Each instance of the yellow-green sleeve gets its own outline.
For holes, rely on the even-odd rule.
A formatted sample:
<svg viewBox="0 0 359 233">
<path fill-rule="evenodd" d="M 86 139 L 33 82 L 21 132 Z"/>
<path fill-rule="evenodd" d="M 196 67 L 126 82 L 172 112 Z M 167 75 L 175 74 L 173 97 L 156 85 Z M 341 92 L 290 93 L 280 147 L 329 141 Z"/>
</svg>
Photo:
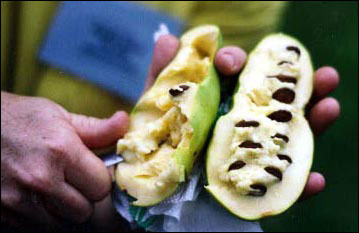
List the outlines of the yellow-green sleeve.
<svg viewBox="0 0 359 233">
<path fill-rule="evenodd" d="M 184 1 L 167 1 L 163 2 L 159 1 L 142 2 L 142 3 L 159 10 L 163 11 L 180 18 L 185 21 L 188 27 L 191 27 L 203 24 L 215 24 L 219 26 L 222 32 L 224 45 L 238 45 L 248 51 L 251 50 L 258 41 L 267 34 L 276 31 L 282 15 L 287 3 L 282 1 Z"/>
<path fill-rule="evenodd" d="M 99 117 L 107 117 L 119 110 L 130 111 L 131 105 L 123 101 L 117 97 L 93 84 L 82 80 L 78 77 L 74 77 L 56 69 L 52 68 L 44 70 L 41 77 L 41 82 L 36 86 L 35 95 L 45 97 L 52 100 L 61 105 L 66 109 L 71 112 Z"/>
<path fill-rule="evenodd" d="M 39 65 L 37 58 L 37 53 L 46 34 L 49 26 L 58 6 L 59 2 L 53 1 L 22 1 L 21 4 L 18 15 L 17 37 L 16 54 L 16 64 L 15 62 L 16 69 L 14 73 L 14 92 L 19 94 L 32 95 L 34 94 L 34 90 L 41 80 L 40 76 L 42 72 L 43 67 Z"/>
<path fill-rule="evenodd" d="M 8 76 L 7 77 L 8 67 L 8 62 L 9 62 L 8 58 L 10 38 L 11 13 L 12 13 L 11 3 L 7 2 L 1 1 L 1 90 L 7 90 Z"/>
</svg>

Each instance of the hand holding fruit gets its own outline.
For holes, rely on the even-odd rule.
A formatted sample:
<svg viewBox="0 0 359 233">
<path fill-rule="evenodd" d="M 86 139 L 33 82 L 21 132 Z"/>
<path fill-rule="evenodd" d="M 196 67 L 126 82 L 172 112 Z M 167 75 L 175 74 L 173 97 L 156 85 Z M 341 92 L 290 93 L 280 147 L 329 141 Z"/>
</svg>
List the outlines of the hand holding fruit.
<svg viewBox="0 0 359 233">
<path fill-rule="evenodd" d="M 327 97 L 337 86 L 339 82 L 339 76 L 336 70 L 331 67 L 320 67 L 314 74 L 314 92 L 310 103 L 306 113 L 311 127 L 315 134 L 320 134 L 333 123 L 340 113 L 340 107 L 337 101 L 331 97 Z M 179 47 L 179 43 L 177 38 L 171 35 L 166 35 L 160 37 L 156 44 L 153 57 L 153 60 L 147 81 L 146 89 L 148 89 L 154 82 L 157 75 L 175 56 Z M 246 60 L 246 53 L 238 47 L 234 46 L 229 46 L 222 48 L 217 52 L 215 60 L 215 65 L 219 73 L 227 77 L 222 78 L 231 78 L 236 76 L 242 68 Z M 320 173 L 312 172 L 309 177 L 307 184 L 302 195 L 302 199 L 305 199 L 314 195 L 322 191 L 325 187 L 325 179 Z"/>
<path fill-rule="evenodd" d="M 41 98 L 19 96 L 1 92 L 1 99 L 1 220 L 16 224 L 41 224 L 45 226 L 53 227 L 65 220 L 78 223 L 86 221 L 93 211 L 93 202 L 103 199 L 111 190 L 111 181 L 109 173 L 101 160 L 92 153 L 88 148 L 95 148 L 109 145 L 114 142 L 125 133 L 128 122 L 128 115 L 122 111 L 117 113 L 109 119 L 101 120 L 70 113 L 52 101 Z"/>
</svg>

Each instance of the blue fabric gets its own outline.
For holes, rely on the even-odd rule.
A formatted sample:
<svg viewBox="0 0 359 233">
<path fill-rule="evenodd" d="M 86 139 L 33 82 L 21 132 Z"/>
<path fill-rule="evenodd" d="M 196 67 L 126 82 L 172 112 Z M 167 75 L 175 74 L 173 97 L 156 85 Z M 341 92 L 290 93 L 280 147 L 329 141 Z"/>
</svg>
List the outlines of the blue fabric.
<svg viewBox="0 0 359 233">
<path fill-rule="evenodd" d="M 141 95 L 144 86 L 148 68 L 151 60 L 153 45 L 153 34 L 159 27 L 159 23 L 166 23 L 171 33 L 178 36 L 182 33 L 184 24 L 179 20 L 160 12 L 149 9 L 139 4 L 128 2 L 64 2 L 60 7 L 39 54 L 39 59 L 43 62 L 89 81 L 121 97 L 130 103 L 135 103 Z"/>
</svg>

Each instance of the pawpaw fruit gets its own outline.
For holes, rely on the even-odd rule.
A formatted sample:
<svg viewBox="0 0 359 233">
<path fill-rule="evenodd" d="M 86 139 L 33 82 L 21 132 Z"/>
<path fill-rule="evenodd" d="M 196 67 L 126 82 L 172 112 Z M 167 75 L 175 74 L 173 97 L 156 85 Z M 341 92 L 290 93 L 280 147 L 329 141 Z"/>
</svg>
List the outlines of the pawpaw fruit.
<svg viewBox="0 0 359 233">
<path fill-rule="evenodd" d="M 304 109 L 311 96 L 313 85 L 313 70 L 309 53 L 302 44 L 292 37 L 280 33 L 270 35 L 264 38 L 249 55 L 247 63 L 240 75 L 233 99 L 233 105 L 230 111 L 217 121 L 207 153 L 206 169 L 208 184 L 206 188 L 225 208 L 238 217 L 249 220 L 254 220 L 279 214 L 289 208 L 300 196 L 305 186 L 311 168 L 313 157 L 313 136 L 308 123 L 304 117 Z"/>
<path fill-rule="evenodd" d="M 194 162 L 205 142 L 210 129 L 215 120 L 220 100 L 220 87 L 218 77 L 213 63 L 216 51 L 221 45 L 221 35 L 218 27 L 210 25 L 195 27 L 183 35 L 180 40 L 180 48 L 174 60 L 161 72 L 152 88 L 143 95 L 134 108 L 130 117 L 131 121 L 129 131 L 117 144 L 117 152 L 123 156 L 124 161 L 117 166 L 115 176 L 118 187 L 136 199 L 132 204 L 138 206 L 149 206 L 157 204 L 172 194 L 180 183 L 185 181 L 186 177 L 190 174 Z"/>
</svg>

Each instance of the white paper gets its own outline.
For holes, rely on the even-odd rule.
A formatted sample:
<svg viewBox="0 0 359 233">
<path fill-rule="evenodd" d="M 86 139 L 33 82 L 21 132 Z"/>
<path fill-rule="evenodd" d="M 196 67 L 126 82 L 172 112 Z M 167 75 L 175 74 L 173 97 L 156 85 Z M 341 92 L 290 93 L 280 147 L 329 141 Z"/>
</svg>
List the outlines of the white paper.
<svg viewBox="0 0 359 233">
<path fill-rule="evenodd" d="M 160 232 L 249 232 L 262 232 L 260 225 L 256 222 L 248 222 L 240 219 L 232 215 L 216 202 L 204 189 L 203 175 L 200 167 L 196 166 L 193 170 L 192 175 L 186 183 L 180 186 L 176 192 L 172 196 L 155 206 L 149 207 L 143 217 L 137 216 L 134 220 L 129 212 L 130 204 L 126 194 L 117 189 L 115 191 L 113 201 L 115 207 L 121 216 L 131 223 L 136 223 L 140 220 L 143 222 L 154 216 L 156 220 L 149 226 L 144 227 L 149 231 Z"/>
</svg>

